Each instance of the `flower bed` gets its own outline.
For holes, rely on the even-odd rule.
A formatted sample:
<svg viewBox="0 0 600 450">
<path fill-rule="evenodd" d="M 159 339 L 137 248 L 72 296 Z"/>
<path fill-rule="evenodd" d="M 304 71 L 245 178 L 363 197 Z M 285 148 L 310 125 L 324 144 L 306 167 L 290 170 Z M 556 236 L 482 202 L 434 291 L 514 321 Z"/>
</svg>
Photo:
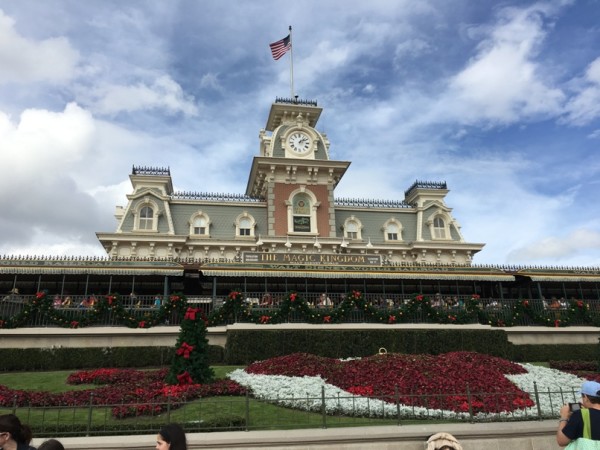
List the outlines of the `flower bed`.
<svg viewBox="0 0 600 450">
<path fill-rule="evenodd" d="M 173 409 L 188 401 L 203 397 L 230 395 L 244 395 L 245 389 L 232 380 L 218 380 L 209 384 L 168 385 L 164 382 L 168 369 L 149 371 L 143 371 L 124 369 L 100 369 L 96 370 L 76 372 L 70 375 L 67 382 L 71 384 L 100 384 L 99 388 L 55 393 L 34 391 L 14 390 L 0 384 L 0 407 L 25 406 L 89 406 L 90 404 L 104 406 L 114 406 L 111 413 L 117 418 L 144 415 L 150 415 L 162 413 L 168 405 Z"/>
<path fill-rule="evenodd" d="M 469 352 L 453 352 L 437 356 L 389 354 L 360 359 L 343 361 L 303 354 L 296 354 L 252 364 L 245 370 L 240 369 L 230 374 L 230 378 L 251 390 L 255 397 L 281 404 L 289 407 L 320 411 L 325 397 L 325 408 L 328 413 L 367 416 L 408 416 L 438 418 L 459 418 L 476 417 L 481 419 L 556 415 L 558 406 L 574 397 L 583 380 L 577 376 L 551 369 L 524 364 L 517 364 L 495 357 Z M 536 405 L 534 392 L 537 388 L 540 405 Z"/>
<path fill-rule="evenodd" d="M 230 379 L 207 384 L 168 385 L 164 382 L 168 369 L 145 371 L 126 369 L 104 369 L 74 372 L 68 378 L 69 384 L 98 384 L 98 388 L 56 393 L 15 390 L 0 385 L 0 407 L 24 406 L 111 406 L 113 417 L 120 418 L 143 415 L 155 415 L 201 397 L 230 395 L 235 396 L 244 395 L 247 389 L 258 399 L 298 409 L 355 416 L 498 420 L 533 417 L 554 417 L 563 403 L 577 400 L 579 387 L 584 380 L 574 374 L 528 364 L 515 364 L 500 358 L 469 352 L 454 352 L 436 356 L 387 354 L 363 358 L 340 360 L 305 354 L 293 354 L 256 363 L 230 373 Z M 562 369 L 590 369 L 587 365 L 573 364 Z M 599 376 L 585 371 L 585 379 Z"/>
</svg>

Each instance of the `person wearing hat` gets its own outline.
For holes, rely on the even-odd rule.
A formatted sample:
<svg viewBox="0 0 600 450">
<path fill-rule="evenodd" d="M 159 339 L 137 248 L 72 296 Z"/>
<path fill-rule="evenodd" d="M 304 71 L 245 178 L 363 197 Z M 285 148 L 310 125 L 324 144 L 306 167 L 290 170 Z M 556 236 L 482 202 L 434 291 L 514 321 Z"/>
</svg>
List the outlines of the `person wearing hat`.
<svg viewBox="0 0 600 450">
<path fill-rule="evenodd" d="M 448 433 L 442 432 L 430 436 L 427 440 L 426 446 L 426 450 L 462 450 L 462 446 L 454 436 Z"/>
<path fill-rule="evenodd" d="M 559 424 L 556 436 L 557 442 L 560 447 L 565 447 L 572 441 L 583 438 L 595 441 L 600 441 L 600 383 L 593 381 L 587 381 L 582 384 L 580 393 L 582 399 L 580 404 L 567 404 L 562 406 L 560 410 L 560 415 Z M 584 427 L 585 421 L 588 424 Z"/>
</svg>

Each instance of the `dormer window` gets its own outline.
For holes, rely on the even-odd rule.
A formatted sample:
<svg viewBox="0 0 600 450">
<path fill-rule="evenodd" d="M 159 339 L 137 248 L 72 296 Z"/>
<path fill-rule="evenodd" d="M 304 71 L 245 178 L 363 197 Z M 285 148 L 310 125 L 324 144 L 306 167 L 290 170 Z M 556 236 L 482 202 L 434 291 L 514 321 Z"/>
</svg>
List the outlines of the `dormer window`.
<svg viewBox="0 0 600 450">
<path fill-rule="evenodd" d="M 251 237 L 255 236 L 255 232 L 256 222 L 254 218 L 246 212 L 238 216 L 235 222 L 236 232 L 236 236 L 241 237 Z"/>
<path fill-rule="evenodd" d="M 384 224 L 384 239 L 387 241 L 397 241 L 402 240 L 402 228 L 399 222 L 398 223 L 395 219 L 391 219 Z"/>
<path fill-rule="evenodd" d="M 362 225 L 359 220 L 352 216 L 346 220 L 344 224 L 344 236 L 348 239 L 353 240 L 357 240 L 362 239 L 362 233 L 361 235 Z"/>
<path fill-rule="evenodd" d="M 190 235 L 197 237 L 208 237 L 210 229 L 210 220 L 208 216 L 204 213 L 202 211 L 198 211 L 190 220 Z"/>
<path fill-rule="evenodd" d="M 158 230 L 159 207 L 151 198 L 145 198 L 143 201 L 137 204 L 134 210 L 134 229 L 139 231 L 150 232 L 157 232 Z"/>
<path fill-rule="evenodd" d="M 153 230 L 154 213 L 153 209 L 149 206 L 145 206 L 140 210 L 139 221 L 139 230 Z"/>
<path fill-rule="evenodd" d="M 436 217 L 433 222 L 433 234 L 434 238 L 439 239 L 445 239 L 446 237 L 446 229 L 444 219 L 440 217 Z"/>
</svg>

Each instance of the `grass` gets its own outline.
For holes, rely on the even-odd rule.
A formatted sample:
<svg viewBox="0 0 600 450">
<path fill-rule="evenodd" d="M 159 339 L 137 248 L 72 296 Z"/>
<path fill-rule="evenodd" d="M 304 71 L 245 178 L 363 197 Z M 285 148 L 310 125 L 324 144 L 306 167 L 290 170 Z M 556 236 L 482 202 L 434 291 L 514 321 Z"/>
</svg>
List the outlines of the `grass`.
<svg viewBox="0 0 600 450">
<path fill-rule="evenodd" d="M 397 419 L 377 419 L 358 417 L 336 416 L 325 416 L 317 412 L 308 412 L 281 407 L 248 397 L 231 397 L 225 396 L 198 399 L 181 407 L 153 417 L 143 416 L 124 419 L 116 419 L 112 417 L 111 408 L 96 406 L 92 408 L 87 407 L 19 408 L 14 412 L 22 418 L 24 422 L 39 430 L 53 429 L 60 424 L 62 429 L 66 423 L 74 435 L 81 434 L 82 429 L 115 431 L 115 429 L 128 430 L 135 428 L 154 432 L 162 424 L 173 421 L 189 424 L 193 428 L 195 423 L 201 428 L 202 424 L 234 422 L 238 424 L 245 423 L 248 429 L 288 429 L 330 427 L 345 427 L 367 425 L 397 424 Z M 48 391 L 57 393 L 72 390 L 92 388 L 96 385 L 70 385 L 65 381 L 73 371 L 55 371 L 51 372 L 0 373 L 0 384 L 15 389 Z M 213 366 L 216 378 L 225 378 L 228 373 L 244 366 Z M 0 414 L 13 412 L 13 408 L 0 408 Z M 417 421 L 402 421 L 408 423 Z"/>
</svg>

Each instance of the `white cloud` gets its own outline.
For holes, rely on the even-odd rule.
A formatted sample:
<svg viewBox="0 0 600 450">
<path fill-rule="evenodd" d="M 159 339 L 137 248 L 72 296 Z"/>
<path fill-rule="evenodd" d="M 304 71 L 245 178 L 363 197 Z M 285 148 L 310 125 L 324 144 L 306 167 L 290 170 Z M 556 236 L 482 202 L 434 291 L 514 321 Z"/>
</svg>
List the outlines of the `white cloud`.
<svg viewBox="0 0 600 450">
<path fill-rule="evenodd" d="M 162 110 L 171 115 L 181 113 L 192 117 L 199 113 L 192 97 L 185 95 L 180 85 L 166 74 L 155 79 L 150 85 L 141 82 L 134 85 L 107 85 L 94 91 L 93 109 L 101 114 L 114 115 L 121 112 L 133 112 L 143 110 Z"/>
<path fill-rule="evenodd" d="M 551 236 L 521 247 L 510 252 L 509 258 L 520 261 L 527 261 L 543 259 L 551 259 L 559 261 L 567 257 L 572 258 L 574 254 L 579 254 L 591 250 L 597 253 L 600 249 L 600 232 L 584 228 L 579 228 L 571 231 L 567 236 Z M 598 260 L 596 258 L 596 265 Z"/>
<path fill-rule="evenodd" d="M 560 89 L 549 86 L 544 77 L 544 70 L 534 59 L 537 55 L 539 46 L 546 36 L 544 25 L 544 9 L 538 5 L 525 9 L 507 8 L 500 13 L 497 24 L 487 31 L 487 36 L 479 45 L 477 55 L 472 58 L 464 69 L 450 80 L 449 89 L 438 108 L 446 114 L 462 122 L 469 123 L 485 122 L 512 123 L 520 119 L 548 115 L 554 115 L 560 112 L 564 95 Z"/>
<path fill-rule="evenodd" d="M 37 42 L 24 38 L 17 33 L 14 27 L 14 20 L 6 15 L 0 9 L 0 68 L 0 83 L 27 83 L 43 81 L 56 82 L 65 82 L 74 76 L 79 56 L 78 52 L 72 48 L 68 40 L 63 37 L 52 38 Z"/>
<path fill-rule="evenodd" d="M 589 65 L 583 78 L 577 82 L 578 86 L 578 91 L 574 97 L 570 100 L 566 106 L 566 112 L 567 114 L 566 121 L 574 125 L 585 125 L 600 117 L 600 56 Z"/>
</svg>

